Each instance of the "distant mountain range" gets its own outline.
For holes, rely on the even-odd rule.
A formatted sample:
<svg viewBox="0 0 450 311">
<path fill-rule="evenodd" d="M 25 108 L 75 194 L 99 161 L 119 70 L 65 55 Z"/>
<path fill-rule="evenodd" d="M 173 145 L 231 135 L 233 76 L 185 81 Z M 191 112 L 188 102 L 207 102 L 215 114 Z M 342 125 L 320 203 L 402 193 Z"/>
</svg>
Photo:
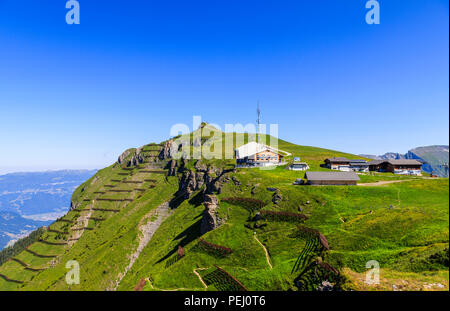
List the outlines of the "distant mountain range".
<svg viewBox="0 0 450 311">
<path fill-rule="evenodd" d="M 449 163 L 449 145 L 434 145 L 432 146 L 428 146 L 418 147 L 410 150 L 405 154 L 390 152 L 377 156 L 378 155 L 363 154 L 359 155 L 361 156 L 373 159 L 415 159 L 419 161 L 424 163 L 422 168 L 425 172 L 430 173 L 434 172 L 436 174 L 441 177 L 448 177 L 448 173 L 443 165 Z"/>
<path fill-rule="evenodd" d="M 17 213 L 14 212 L 0 211 L 0 250 L 7 246 L 11 243 L 27 235 L 32 231 L 44 225 L 48 225 L 52 222 L 51 220 L 47 221 L 38 221 L 30 219 L 24 218 Z"/>
<path fill-rule="evenodd" d="M 45 225 L 63 215 L 69 210 L 71 197 L 73 192 L 80 184 L 84 182 L 96 173 L 96 170 L 64 170 L 60 171 L 56 171 L 25 173 L 16 173 L 0 175 L 0 250 L 5 247 L 8 243 L 26 235 L 33 230 L 40 226 Z"/>
</svg>

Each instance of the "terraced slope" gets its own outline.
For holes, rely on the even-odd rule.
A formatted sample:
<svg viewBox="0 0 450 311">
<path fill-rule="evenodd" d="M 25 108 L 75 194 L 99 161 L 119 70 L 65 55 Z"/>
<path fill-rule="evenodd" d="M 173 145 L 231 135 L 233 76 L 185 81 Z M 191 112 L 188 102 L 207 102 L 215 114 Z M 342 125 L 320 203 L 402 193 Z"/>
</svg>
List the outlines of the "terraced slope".
<svg viewBox="0 0 450 311">
<path fill-rule="evenodd" d="M 58 271 L 64 271 L 63 276 L 66 272 L 65 264 L 70 258 L 78 260 L 83 274 L 84 263 L 82 254 L 91 249 L 97 248 L 95 252 L 109 257 L 116 244 L 125 246 L 124 250 L 119 247 L 114 250 L 121 254 L 125 254 L 127 249 L 133 248 L 132 241 L 137 233 L 133 225 L 133 221 L 139 221 L 139 216 L 155 207 L 150 202 L 162 202 L 169 199 L 179 183 L 171 178 L 166 178 L 162 173 L 161 163 L 155 165 L 150 155 L 139 167 L 135 166 L 131 169 L 118 163 L 101 171 L 77 189 L 73 196 L 72 209 L 64 216 L 51 225 L 36 243 L 32 244 L 28 249 L 0 267 L 0 273 L 8 279 L 3 278 L 0 284 L 0 288 L 10 290 L 35 286 L 40 289 L 45 289 L 56 285 L 55 281 L 59 281 L 65 284 Z M 143 152 L 160 152 L 161 145 L 145 147 Z M 125 264 L 127 260 L 125 256 L 117 262 L 117 268 Z M 112 272 L 110 283 L 114 281 L 117 276 Z M 103 289 L 97 285 L 89 289 Z M 105 277 L 102 271 L 98 271 L 101 277 Z M 20 281 L 11 282 L 6 279 Z M 29 284 L 32 279 L 34 285 Z"/>
</svg>

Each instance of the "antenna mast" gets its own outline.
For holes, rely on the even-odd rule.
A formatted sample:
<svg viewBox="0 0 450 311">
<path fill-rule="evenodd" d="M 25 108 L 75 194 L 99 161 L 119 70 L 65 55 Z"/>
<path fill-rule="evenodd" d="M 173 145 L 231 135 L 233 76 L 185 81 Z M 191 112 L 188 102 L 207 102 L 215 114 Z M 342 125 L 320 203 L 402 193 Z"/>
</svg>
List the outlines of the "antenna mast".
<svg viewBox="0 0 450 311">
<path fill-rule="evenodd" d="M 259 100 L 257 103 L 257 121 L 256 119 L 257 123 L 257 143 L 259 143 L 260 128 L 261 114 L 259 103 Z"/>
</svg>

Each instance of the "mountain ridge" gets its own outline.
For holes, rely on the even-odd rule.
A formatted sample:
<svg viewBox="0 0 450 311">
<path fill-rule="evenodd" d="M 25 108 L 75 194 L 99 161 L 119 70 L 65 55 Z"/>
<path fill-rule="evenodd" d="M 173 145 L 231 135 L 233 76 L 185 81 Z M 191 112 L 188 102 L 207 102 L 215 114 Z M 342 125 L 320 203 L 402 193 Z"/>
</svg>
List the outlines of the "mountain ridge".
<svg viewBox="0 0 450 311">
<path fill-rule="evenodd" d="M 388 152 L 382 155 L 359 154 L 362 156 L 373 159 L 378 160 L 401 159 L 415 159 L 425 164 L 422 167 L 423 170 L 428 173 L 433 173 L 441 177 L 448 177 L 448 172 L 446 170 L 444 165 L 449 163 L 449 145 L 431 145 L 427 146 L 417 147 L 410 150 L 404 154 L 393 152 Z"/>
<path fill-rule="evenodd" d="M 353 274 L 363 273 L 368 260 L 378 259 L 385 269 L 401 274 L 404 279 L 414 270 L 414 278 L 423 279 L 423 271 L 437 283 L 445 283 L 441 276 L 446 267 L 440 261 L 431 263 L 428 258 L 448 251 L 448 180 L 391 175 L 385 173 L 360 175 L 362 183 L 397 180 L 401 182 L 380 187 L 336 186 L 312 187 L 291 185 L 296 178 L 301 178 L 305 173 L 287 170 L 285 166 L 269 170 L 234 168 L 234 160 L 208 159 L 173 159 L 169 152 L 173 139 L 158 144 L 154 143 L 126 150 L 113 165 L 100 170 L 76 189 L 72 196 L 70 211 L 51 225 L 26 251 L 0 266 L 0 274 L 19 283 L 0 280 L 0 290 L 132 290 L 138 286 L 144 290 L 232 290 L 237 288 L 255 290 L 318 290 L 322 281 L 330 282 L 335 289 L 360 289 Z M 314 170 L 328 171 L 320 166 L 325 158 L 335 156 L 354 158 L 359 156 L 321 148 L 295 145 L 280 139 L 278 148 L 300 157 Z M 66 284 L 65 279 L 65 265 L 71 259 L 80 263 L 80 284 Z M 154 229 L 154 223 L 159 219 L 156 211 L 167 203 L 171 213 Z M 152 236 L 148 241 L 140 228 L 152 228 Z M 197 143 L 190 139 L 190 153 L 194 153 Z M 26 264 L 29 269 L 25 269 L 17 260 Z M 436 213 L 432 220 L 426 215 Z"/>
</svg>

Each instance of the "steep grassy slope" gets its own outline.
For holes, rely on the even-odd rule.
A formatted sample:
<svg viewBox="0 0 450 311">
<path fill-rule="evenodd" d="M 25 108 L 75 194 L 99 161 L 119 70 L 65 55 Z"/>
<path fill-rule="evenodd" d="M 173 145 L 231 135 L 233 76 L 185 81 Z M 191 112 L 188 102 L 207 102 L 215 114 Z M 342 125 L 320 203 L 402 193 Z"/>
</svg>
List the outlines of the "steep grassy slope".
<svg viewBox="0 0 450 311">
<path fill-rule="evenodd" d="M 303 224 L 319 230 L 327 237 L 331 250 L 322 258 L 335 267 L 347 267 L 346 274 L 350 280 L 342 286 L 349 288 L 358 288 L 353 284 L 351 271 L 365 272 L 368 260 L 378 260 L 382 268 L 407 273 L 424 282 L 445 284 L 448 289 L 448 269 L 445 264 L 433 262 L 429 257 L 448 249 L 448 180 L 414 180 L 382 187 L 293 187 L 279 177 L 268 178 L 266 174 L 277 174 L 256 170 L 238 171 L 234 176 L 241 182 L 242 186 L 227 185 L 220 194 L 221 198 L 240 196 L 257 198 L 267 202 L 266 210 L 297 212 L 299 206 L 310 218 Z M 201 283 L 193 272 L 194 268 L 212 268 L 214 263 L 230 272 L 249 288 L 256 290 L 283 290 L 294 288 L 293 282 L 298 275 L 291 272 L 307 241 L 295 235 L 297 225 L 287 222 L 277 222 L 269 221 L 265 227 L 251 230 L 244 227 L 249 217 L 249 212 L 241 207 L 222 202 L 220 206 L 222 212 L 226 214 L 227 222 L 217 229 L 206 234 L 203 238 L 211 242 L 231 248 L 235 252 L 227 258 L 218 258 L 195 250 L 196 240 L 199 236 L 199 219 L 203 210 L 201 206 L 196 207 L 186 201 L 171 219 L 161 227 L 158 235 L 141 255 L 135 269 L 129 273 L 122 283 L 120 289 L 130 289 L 143 277 L 151 277 L 154 287 L 158 289 L 202 289 Z M 181 244 L 189 255 L 167 268 L 167 261 L 160 261 Z M 265 190 L 267 186 L 280 188 L 284 200 L 276 207 L 271 204 L 272 193 Z M 254 233 L 267 248 L 273 269 L 268 266 L 263 250 L 254 238 Z M 435 274 L 434 282 L 426 280 Z M 259 184 L 256 191 L 251 192 L 255 184 Z M 401 281 L 410 278 L 405 276 Z"/>
<path fill-rule="evenodd" d="M 228 290 L 240 287 L 219 269 L 226 271 L 239 281 L 241 285 L 250 290 L 285 290 L 292 289 L 313 290 L 325 279 L 344 289 L 392 289 L 394 284 L 406 289 L 443 289 L 432 285 L 440 283 L 448 290 L 449 196 L 448 179 L 433 179 L 414 177 L 402 177 L 386 174 L 361 175 L 361 183 L 383 180 L 397 180 L 401 182 L 377 186 L 327 186 L 321 187 L 293 186 L 292 182 L 305 174 L 280 167 L 272 170 L 252 169 L 223 170 L 232 167 L 233 160 L 178 161 L 176 176 L 166 176 L 168 159 L 162 161 L 157 158 L 163 145 L 150 144 L 140 149 L 131 149 L 123 155 L 122 161 L 102 170 L 76 190 L 73 196 L 73 209 L 64 217 L 51 225 L 40 241 L 0 267 L 0 274 L 8 278 L 0 278 L 0 290 L 133 290 L 139 283 L 144 290 Z M 215 178 L 218 170 L 224 174 L 217 195 L 219 206 L 216 214 L 221 224 L 218 228 L 201 235 L 202 220 L 205 216 L 204 195 L 211 185 L 206 183 L 194 188 L 187 198 L 182 184 L 190 171 L 198 176 L 201 165 L 207 167 L 209 177 Z M 319 148 L 294 145 L 280 140 L 278 148 L 293 154 L 286 161 L 297 155 L 307 162 L 313 170 L 327 170 L 319 166 L 326 157 L 343 156 L 354 158 L 358 156 Z M 158 228 L 147 244 L 143 243 L 142 226 L 157 221 L 159 215 L 154 212 L 167 201 L 174 209 Z M 369 287 L 363 283 L 368 260 L 377 260 L 382 268 L 381 285 Z M 77 260 L 80 265 L 80 285 L 66 285 L 65 278 L 67 271 L 65 265 L 68 260 Z M 257 216 L 260 211 L 288 212 L 305 215 L 298 219 Z M 232 253 L 224 255 L 204 248 L 201 240 L 231 249 Z M 139 165 L 132 164 L 139 153 L 142 157 Z M 137 253 L 136 260 L 129 270 L 130 259 Z M 179 256 L 179 246 L 184 250 L 184 256 Z M 266 188 L 277 188 L 276 193 Z M 326 237 L 325 245 L 321 236 Z"/>
<path fill-rule="evenodd" d="M 80 263 L 81 275 L 86 277 L 76 289 L 106 289 L 113 284 L 119 271 L 123 270 L 128 263 L 127 255 L 137 244 L 137 225 L 143 216 L 151 210 L 170 198 L 177 188 L 179 182 L 174 178 L 166 178 L 153 163 L 152 156 L 148 156 L 147 163 L 142 164 L 142 168 L 124 169 L 117 163 L 100 171 L 93 177 L 78 188 L 73 195 L 71 211 L 53 224 L 49 228 L 41 237 L 41 241 L 35 243 L 30 246 L 28 251 L 22 253 L 0 267 L 0 273 L 12 280 L 21 282 L 10 282 L 0 277 L 0 289 L 68 289 L 65 280 L 66 269 L 64 264 L 70 260 L 76 260 Z M 35 270 L 44 269 L 43 271 L 33 271 L 25 269 L 26 266 Z M 160 146 L 156 146 L 155 152 L 159 154 Z M 15 259 L 23 261 L 22 266 Z M 155 148 L 149 145 L 148 149 Z"/>
</svg>

